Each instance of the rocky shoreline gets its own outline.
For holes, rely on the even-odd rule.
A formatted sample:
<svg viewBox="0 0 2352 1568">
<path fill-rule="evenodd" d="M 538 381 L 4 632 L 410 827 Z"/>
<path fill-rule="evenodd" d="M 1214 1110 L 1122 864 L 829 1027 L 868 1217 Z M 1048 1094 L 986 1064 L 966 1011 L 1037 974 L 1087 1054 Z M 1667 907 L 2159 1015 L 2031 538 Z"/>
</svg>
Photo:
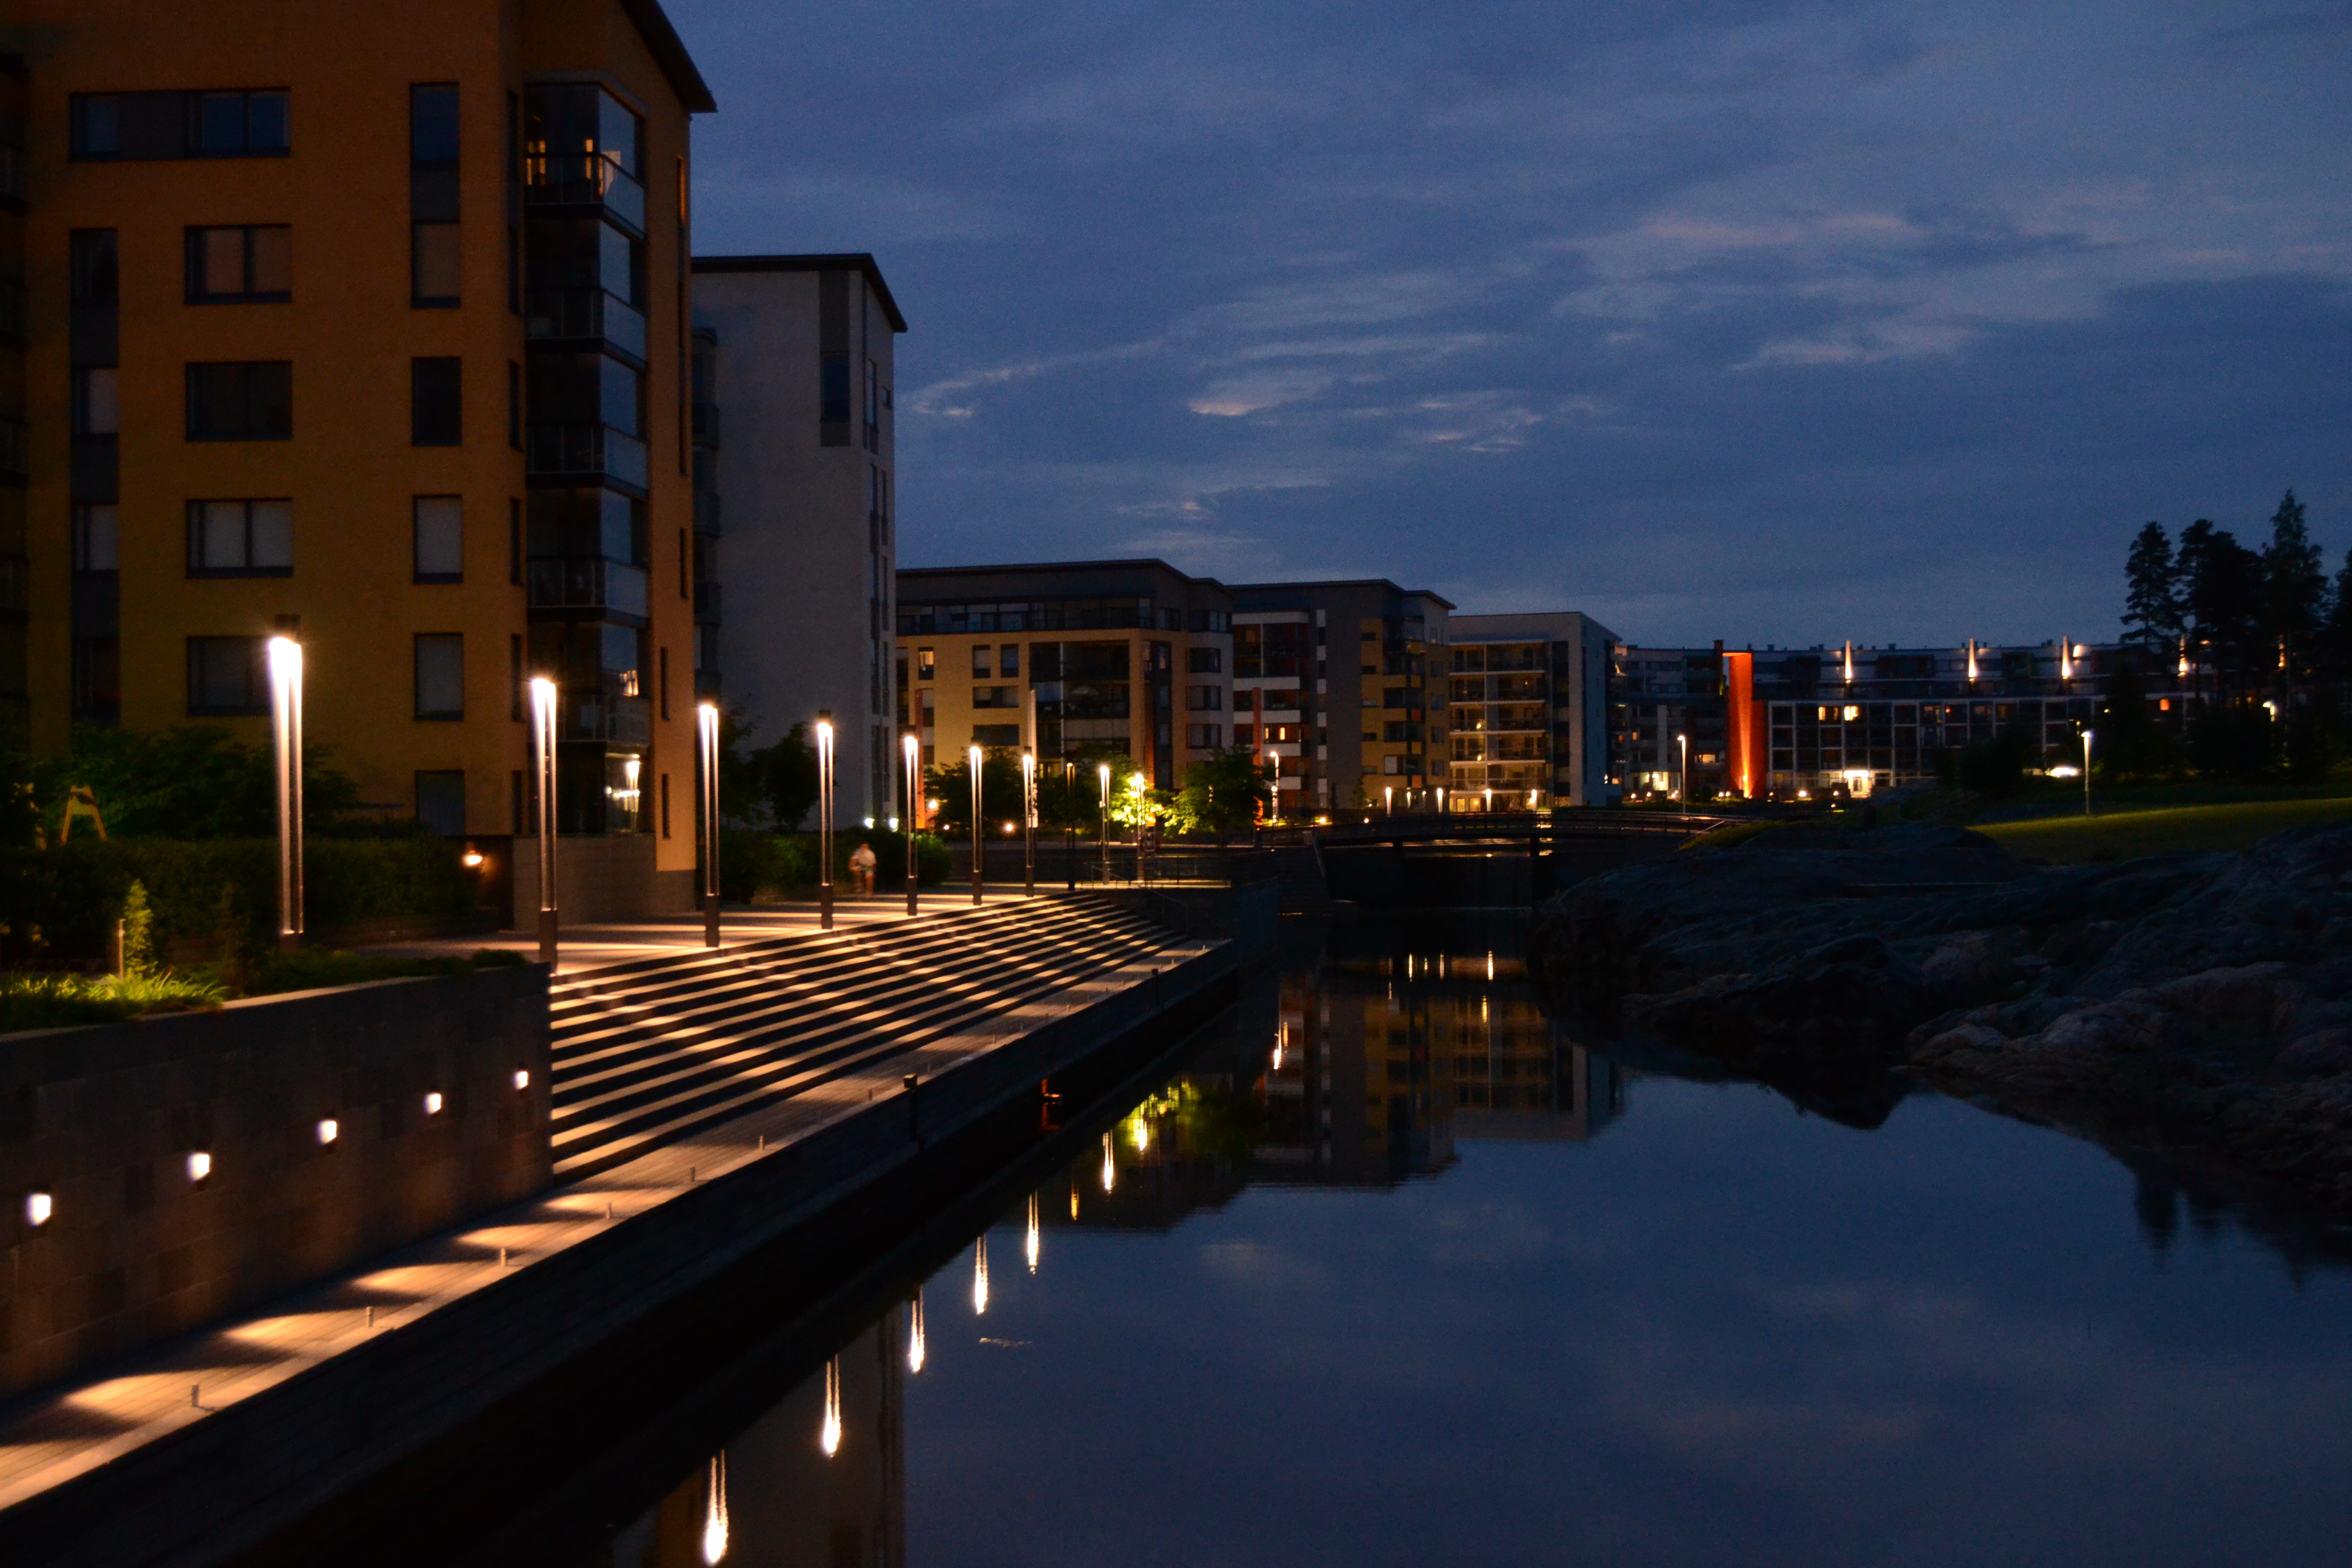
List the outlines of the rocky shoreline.
<svg viewBox="0 0 2352 1568">
<path fill-rule="evenodd" d="M 1866 832 L 1792 825 L 1727 848 L 1696 848 L 1583 881 L 1540 907 L 1530 961 L 1545 991 L 1565 1012 L 1601 1019 L 1641 1049 L 1685 1056 L 1770 1084 L 1841 1119 L 1873 1125 L 1900 1096 L 1903 1077 L 2126 1151 L 2155 1153 L 2288 1189 L 2352 1215 L 2352 827 L 2308 827 L 2280 834 L 2242 853 L 2180 853 L 2105 866 L 2050 868 L 2018 859 L 1966 829 L 1899 826 Z"/>
</svg>

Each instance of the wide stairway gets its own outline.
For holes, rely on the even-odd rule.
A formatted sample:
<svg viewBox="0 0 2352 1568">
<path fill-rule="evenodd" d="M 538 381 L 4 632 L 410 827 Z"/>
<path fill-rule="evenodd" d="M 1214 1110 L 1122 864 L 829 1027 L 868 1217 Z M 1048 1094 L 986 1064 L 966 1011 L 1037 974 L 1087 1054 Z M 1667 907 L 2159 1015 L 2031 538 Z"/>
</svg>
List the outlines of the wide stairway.
<svg viewBox="0 0 2352 1568">
<path fill-rule="evenodd" d="M 560 980 L 551 986 L 553 1152 L 557 1181 L 575 1181 L 900 1054 L 984 1025 L 991 1016 L 1196 942 L 1095 898 L 1059 896 L 1011 900 L 970 912 L 761 941 L 720 950 L 638 960 Z"/>
</svg>

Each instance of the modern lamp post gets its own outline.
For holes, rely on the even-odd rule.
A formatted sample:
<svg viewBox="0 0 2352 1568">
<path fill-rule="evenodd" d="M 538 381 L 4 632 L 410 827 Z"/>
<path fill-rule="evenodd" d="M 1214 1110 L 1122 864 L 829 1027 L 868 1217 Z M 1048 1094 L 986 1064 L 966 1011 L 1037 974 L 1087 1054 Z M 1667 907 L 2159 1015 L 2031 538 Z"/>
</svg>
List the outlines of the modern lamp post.
<svg viewBox="0 0 2352 1568">
<path fill-rule="evenodd" d="M 720 908 L 719 787 L 719 715 L 715 702 L 702 701 L 697 707 L 703 874 L 701 894 L 705 946 L 713 950 L 720 946 Z"/>
<path fill-rule="evenodd" d="M 917 844 L 917 821 L 921 806 L 918 767 L 919 748 L 917 735 L 911 731 L 901 739 L 906 783 L 905 826 L 905 884 L 908 916 L 917 915 L 919 893 Z"/>
<path fill-rule="evenodd" d="M 971 897 L 974 907 L 982 903 L 984 837 L 983 830 L 983 790 L 982 785 L 983 754 L 982 748 L 976 743 L 969 746 L 968 752 L 971 794 Z"/>
<path fill-rule="evenodd" d="M 268 643 L 275 750 L 279 863 L 278 939 L 281 950 L 298 947 L 305 928 L 303 901 L 304 885 L 302 714 L 304 662 L 301 645 L 292 637 L 280 635 Z"/>
<path fill-rule="evenodd" d="M 559 930 L 557 897 L 556 770 L 555 742 L 558 695 L 554 681 L 545 677 L 534 677 L 530 683 L 531 704 L 539 847 L 539 960 L 552 966 L 557 963 Z"/>
<path fill-rule="evenodd" d="M 1106 886 L 1109 883 L 1108 828 L 1109 819 L 1111 768 L 1108 763 L 1098 764 L 1101 804 L 1099 817 L 1100 867 L 1100 879 Z"/>
<path fill-rule="evenodd" d="M 1675 796 L 1678 803 L 1687 805 L 1687 778 L 1688 738 L 1686 733 L 1678 733 L 1676 737 L 1679 753 Z"/>
<path fill-rule="evenodd" d="M 1036 824 L 1036 761 L 1034 752 L 1024 749 L 1021 758 L 1023 779 L 1023 812 L 1024 847 L 1024 896 L 1034 896 L 1035 890 L 1034 831 Z"/>
<path fill-rule="evenodd" d="M 829 709 L 819 711 L 816 731 L 820 795 L 819 806 L 820 865 L 820 929 L 832 930 L 834 922 L 833 841 L 834 806 L 834 764 L 835 733 Z"/>
<path fill-rule="evenodd" d="M 2092 730 L 2086 729 L 2082 732 L 2084 792 L 2084 813 L 2086 818 L 2092 815 L 2091 790 L 2091 768 L 2094 733 Z"/>
</svg>

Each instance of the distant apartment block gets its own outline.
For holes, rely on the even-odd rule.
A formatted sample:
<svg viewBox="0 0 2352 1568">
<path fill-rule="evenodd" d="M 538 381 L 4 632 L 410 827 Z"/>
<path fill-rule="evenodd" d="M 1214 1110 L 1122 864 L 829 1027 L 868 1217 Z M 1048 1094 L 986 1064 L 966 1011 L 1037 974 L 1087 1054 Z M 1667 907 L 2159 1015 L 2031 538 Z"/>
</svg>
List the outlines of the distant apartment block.
<svg viewBox="0 0 2352 1568">
<path fill-rule="evenodd" d="M 1387 579 L 1244 584 L 1234 586 L 1235 743 L 1251 745 L 1277 771 L 1279 811 L 1286 816 L 1314 815 L 1342 807 L 1378 805 L 1443 785 L 1447 781 L 1444 690 L 1450 602 L 1426 590 L 1406 590 Z"/>
<path fill-rule="evenodd" d="M 559 811 L 587 913 L 687 904 L 694 865 L 688 234 L 690 116 L 715 107 L 692 62 L 654 0 L 530 0 L 502 7 L 435 0 L 397 7 L 131 5 L 126 0 L 19 0 L 0 35 L 0 705 L 39 749 L 67 750 L 73 724 L 219 723 L 252 743 L 267 739 L 261 647 L 273 633 L 299 635 L 308 652 L 307 724 L 373 805 L 500 854 L 530 816 L 525 678 L 544 673 L 561 688 Z"/>
<path fill-rule="evenodd" d="M 2029 734 L 2040 766 L 2079 765 L 2082 731 L 2094 726 L 2115 674 L 2127 667 L 2140 678 L 2154 718 L 2177 721 L 2187 710 L 2179 671 L 2134 646 L 2054 641 L 2032 645 L 1964 644 L 1954 647 L 1874 647 L 1852 644 L 1766 650 L 1618 647 L 1612 692 L 1612 771 L 1631 796 L 1709 799 L 1719 792 L 1747 796 L 1853 794 L 1932 780 L 1946 755 L 2018 725 Z M 1679 771 L 1685 736 L 1690 761 L 1687 782 Z"/>
<path fill-rule="evenodd" d="M 893 669 L 897 624 L 894 473 L 894 341 L 907 324 L 871 255 L 704 256 L 694 259 L 697 369 L 694 561 L 697 686 L 742 712 L 759 746 L 830 710 L 836 731 L 840 816 L 877 820 L 897 815 Z M 719 603 L 722 538 L 726 605 Z"/>
<path fill-rule="evenodd" d="M 897 578 L 898 722 L 919 732 L 924 763 L 954 763 L 969 746 L 1009 750 L 1033 744 L 1040 758 L 1087 763 L 1112 761 L 1124 771 L 1142 772 L 1160 788 L 1176 788 L 1186 766 L 1235 742 L 1234 596 L 1220 582 L 1188 575 L 1158 560 L 901 570 Z M 1034 693 L 1034 731 L 1024 733 L 1024 710 Z"/>
<path fill-rule="evenodd" d="M 1580 613 L 1452 616 L 1449 622 L 1450 652 L 1446 728 L 1449 749 L 1450 810 L 1506 809 L 1609 804 L 1617 794 L 1610 780 L 1609 695 L 1614 634 Z"/>
</svg>

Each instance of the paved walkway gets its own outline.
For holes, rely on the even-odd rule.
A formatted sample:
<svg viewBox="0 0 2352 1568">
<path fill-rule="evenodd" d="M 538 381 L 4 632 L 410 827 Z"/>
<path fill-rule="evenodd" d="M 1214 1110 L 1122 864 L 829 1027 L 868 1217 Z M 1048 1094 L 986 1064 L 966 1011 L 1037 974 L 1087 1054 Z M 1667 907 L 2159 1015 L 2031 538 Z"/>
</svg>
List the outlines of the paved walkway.
<svg viewBox="0 0 2352 1568">
<path fill-rule="evenodd" d="M 962 1060 L 1139 983 L 1160 966 L 1191 957 L 1199 945 L 1164 952 L 989 1019 L 982 1028 L 916 1048 L 733 1122 L 650 1152 L 629 1163 L 409 1247 L 163 1347 L 127 1358 L 103 1377 L 40 1393 L 0 1408 L 0 1510 L 243 1400 L 375 1335 L 390 1333 L 531 1263 L 656 1208 L 694 1183 L 719 1176 L 901 1090 L 906 1073 L 932 1079 Z M 667 924 L 607 929 L 645 932 L 643 942 L 661 943 Z"/>
<path fill-rule="evenodd" d="M 628 960 L 701 949 L 705 939 L 702 916 L 696 913 L 566 927 L 561 931 L 557 974 L 568 975 Z M 821 929 L 817 904 L 810 901 L 773 905 L 727 905 L 721 910 L 721 946 L 814 932 Z M 367 945 L 358 950 L 369 953 L 408 956 L 462 955 L 488 948 L 537 954 L 537 931 L 511 930 Z M 835 930 L 851 930 L 907 921 L 904 889 L 868 899 L 850 895 L 835 901 Z M 969 883 L 925 889 L 919 895 L 918 918 L 971 909 Z M 983 900 L 988 905 L 1024 898 L 1024 887 L 1016 883 L 986 885 Z M 1039 884 L 1038 896 L 1065 893 L 1062 885 Z"/>
</svg>

